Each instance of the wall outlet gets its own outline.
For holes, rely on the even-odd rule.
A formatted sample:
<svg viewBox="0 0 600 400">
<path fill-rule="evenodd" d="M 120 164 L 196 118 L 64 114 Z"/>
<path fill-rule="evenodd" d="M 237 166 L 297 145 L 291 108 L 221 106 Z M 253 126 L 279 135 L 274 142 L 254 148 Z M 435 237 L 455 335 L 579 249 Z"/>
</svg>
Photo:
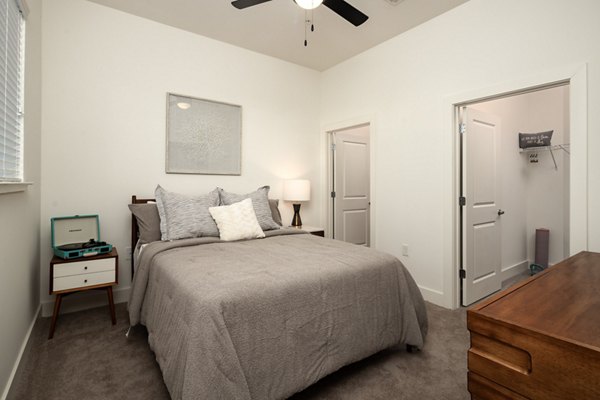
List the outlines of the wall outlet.
<svg viewBox="0 0 600 400">
<path fill-rule="evenodd" d="M 403 256 L 407 256 L 409 255 L 408 250 L 408 245 L 406 244 L 402 244 L 402 254 Z"/>
<path fill-rule="evenodd" d="M 127 260 L 131 260 L 132 254 L 132 248 L 130 247 L 126 247 L 125 250 L 125 259 Z"/>
</svg>

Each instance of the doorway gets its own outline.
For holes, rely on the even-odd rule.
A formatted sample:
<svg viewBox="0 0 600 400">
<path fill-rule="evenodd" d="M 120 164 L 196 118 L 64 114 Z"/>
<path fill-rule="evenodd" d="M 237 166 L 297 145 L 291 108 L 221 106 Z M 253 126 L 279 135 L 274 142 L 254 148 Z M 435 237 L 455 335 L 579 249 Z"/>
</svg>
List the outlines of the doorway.
<svg viewBox="0 0 600 400">
<path fill-rule="evenodd" d="M 329 137 L 331 153 L 330 160 L 330 197 L 331 211 L 330 216 L 331 236 L 335 239 L 363 246 L 370 246 L 371 207 L 370 156 L 370 124 L 356 126 L 329 132 Z"/>
<path fill-rule="evenodd" d="M 461 305 L 467 306 L 501 289 L 502 283 L 520 274 L 524 275 L 536 257 L 535 234 L 537 228 L 549 228 L 550 236 L 547 258 L 549 266 L 569 256 L 570 204 L 570 134 L 569 83 L 564 82 L 560 84 L 485 100 L 456 105 L 456 111 L 459 122 L 459 202 L 459 252 Z M 551 132 L 551 144 L 530 149 L 520 149 L 519 144 L 519 133 Z"/>
</svg>

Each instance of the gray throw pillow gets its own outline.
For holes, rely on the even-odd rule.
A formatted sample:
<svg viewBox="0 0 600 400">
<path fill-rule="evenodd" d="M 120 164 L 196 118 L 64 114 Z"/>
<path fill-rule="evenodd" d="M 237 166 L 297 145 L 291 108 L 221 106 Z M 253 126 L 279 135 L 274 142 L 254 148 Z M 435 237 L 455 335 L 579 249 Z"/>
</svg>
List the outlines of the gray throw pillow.
<svg viewBox="0 0 600 400">
<path fill-rule="evenodd" d="M 207 208 L 218 206 L 219 202 L 219 193 L 216 189 L 209 193 L 201 196 L 191 196 L 167 191 L 159 185 L 155 191 L 155 195 L 159 214 L 161 221 L 160 226 L 162 240 L 172 240 L 195 237 L 208 236 L 219 236 L 219 232 L 216 224 L 209 212 Z"/>
<path fill-rule="evenodd" d="M 269 186 L 263 186 L 253 192 L 242 195 L 228 192 L 218 187 L 221 204 L 224 205 L 230 205 L 249 198 L 252 200 L 253 205 L 257 219 L 263 231 L 277 229 L 281 227 L 273 219 L 270 205 L 268 199 Z"/>
<path fill-rule="evenodd" d="M 161 240 L 160 219 L 156 203 L 141 203 L 139 204 L 132 204 L 128 205 L 130 210 L 137 220 L 139 236 L 138 239 L 143 244 Z"/>
<path fill-rule="evenodd" d="M 279 200 L 277 199 L 269 199 L 269 205 L 271 210 L 271 214 L 274 221 L 276 223 L 280 226 L 282 226 L 282 220 L 280 212 L 278 208 L 278 204 Z"/>
</svg>

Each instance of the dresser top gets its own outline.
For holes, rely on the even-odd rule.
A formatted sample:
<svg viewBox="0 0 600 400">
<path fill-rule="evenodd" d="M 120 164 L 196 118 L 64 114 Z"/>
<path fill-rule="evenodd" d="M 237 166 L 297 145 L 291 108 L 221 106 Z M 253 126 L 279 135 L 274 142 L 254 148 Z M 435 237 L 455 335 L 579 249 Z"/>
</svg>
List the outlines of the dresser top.
<svg viewBox="0 0 600 400">
<path fill-rule="evenodd" d="M 600 253 L 582 252 L 532 277 L 520 284 L 514 286 L 473 307 L 469 311 L 497 320 L 537 332 L 542 334 L 600 350 Z"/>
</svg>

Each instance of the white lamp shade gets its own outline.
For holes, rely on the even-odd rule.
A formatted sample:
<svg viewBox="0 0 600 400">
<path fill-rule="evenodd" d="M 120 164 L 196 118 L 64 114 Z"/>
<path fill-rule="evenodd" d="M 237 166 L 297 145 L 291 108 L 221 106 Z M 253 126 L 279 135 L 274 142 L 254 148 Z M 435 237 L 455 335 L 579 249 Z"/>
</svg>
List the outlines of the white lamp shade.
<svg viewBox="0 0 600 400">
<path fill-rule="evenodd" d="M 288 201 L 310 201 L 310 180 L 288 180 L 284 181 L 283 190 L 283 200 Z"/>
<path fill-rule="evenodd" d="M 295 0 L 295 1 L 301 8 L 309 10 L 313 9 L 317 7 L 321 4 L 323 0 Z"/>
</svg>

